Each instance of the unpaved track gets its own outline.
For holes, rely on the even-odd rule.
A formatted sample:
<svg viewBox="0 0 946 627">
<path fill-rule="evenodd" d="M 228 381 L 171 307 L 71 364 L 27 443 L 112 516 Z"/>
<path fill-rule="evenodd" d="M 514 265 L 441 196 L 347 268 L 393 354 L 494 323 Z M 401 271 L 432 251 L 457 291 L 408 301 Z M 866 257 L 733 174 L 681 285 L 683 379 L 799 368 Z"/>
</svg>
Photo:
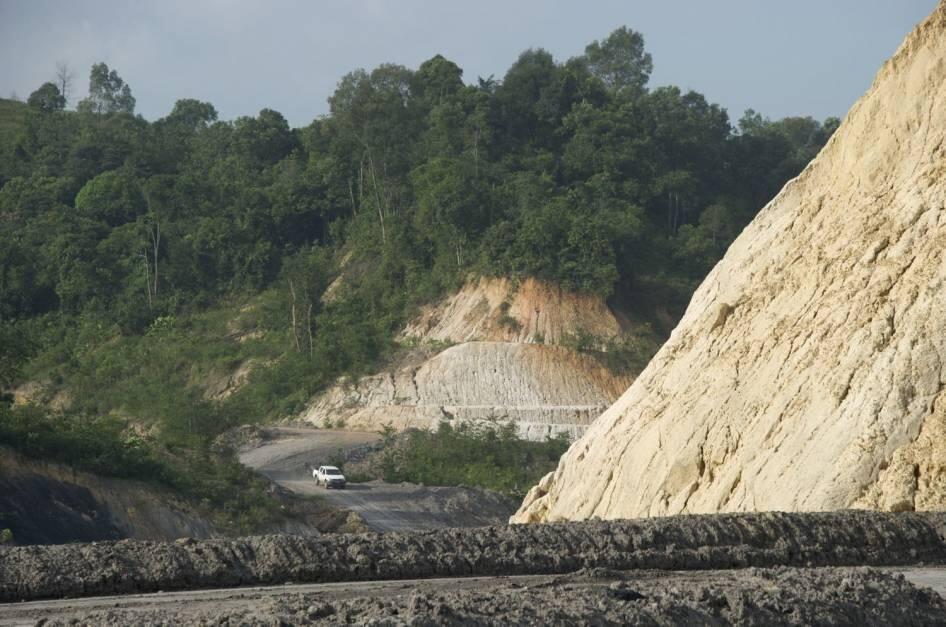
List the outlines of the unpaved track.
<svg viewBox="0 0 946 627">
<path fill-rule="evenodd" d="M 277 481 L 311 479 L 311 474 L 305 470 L 307 466 L 330 464 L 337 455 L 358 447 L 379 441 L 381 437 L 378 433 L 304 428 L 275 428 L 266 430 L 270 439 L 260 446 L 240 453 L 239 458 L 242 463 Z"/>
<path fill-rule="evenodd" d="M 410 484 L 390 484 L 378 481 L 367 483 L 350 483 L 345 490 L 328 490 L 315 485 L 308 467 L 331 463 L 349 450 L 381 440 L 378 433 L 298 428 L 270 429 L 271 440 L 256 448 L 241 452 L 240 461 L 297 494 L 321 497 L 341 508 L 356 512 L 372 530 L 381 532 L 504 524 L 518 504 L 508 499 L 476 489 L 447 487 L 429 487 Z"/>
</svg>

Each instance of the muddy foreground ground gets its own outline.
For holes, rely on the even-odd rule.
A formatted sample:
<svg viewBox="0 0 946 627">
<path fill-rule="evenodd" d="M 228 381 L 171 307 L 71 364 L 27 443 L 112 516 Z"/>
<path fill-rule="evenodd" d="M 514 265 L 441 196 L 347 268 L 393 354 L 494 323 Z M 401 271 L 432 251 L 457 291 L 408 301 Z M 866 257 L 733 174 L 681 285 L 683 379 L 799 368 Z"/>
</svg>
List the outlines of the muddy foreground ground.
<svg viewBox="0 0 946 627">
<path fill-rule="evenodd" d="M 302 585 L 106 597 L 0 606 L 0 624 L 79 624 L 102 625 L 156 624 L 259 625 L 352 624 L 502 624 L 641 624 L 664 625 L 738 624 L 933 625 L 946 621 L 946 601 L 932 590 L 917 588 L 899 574 L 868 569 L 846 568 L 796 569 L 791 568 L 751 569 L 691 572 L 582 570 L 568 575 L 473 578 Z"/>
<path fill-rule="evenodd" d="M 823 513 L 819 514 L 759 514 L 679 517 L 660 519 L 307 537 L 285 536 L 165 543 L 123 541 L 80 545 L 11 547 L 0 553 L 0 624 L 45 620 L 94 624 L 170 623 L 246 624 L 380 622 L 384 624 L 516 623 L 781 624 L 946 624 L 946 601 L 938 594 L 909 582 L 942 579 L 946 560 L 946 514 Z M 890 570 L 909 566 L 909 580 Z M 95 595 L 123 595 L 104 599 Z"/>
</svg>

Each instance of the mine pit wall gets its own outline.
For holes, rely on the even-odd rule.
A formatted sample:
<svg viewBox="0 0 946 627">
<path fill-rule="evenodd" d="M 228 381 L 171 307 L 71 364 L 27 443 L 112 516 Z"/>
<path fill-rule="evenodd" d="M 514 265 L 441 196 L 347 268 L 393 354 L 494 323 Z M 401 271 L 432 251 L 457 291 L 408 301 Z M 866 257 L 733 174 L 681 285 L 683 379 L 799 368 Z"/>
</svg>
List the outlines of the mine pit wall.
<svg viewBox="0 0 946 627">
<path fill-rule="evenodd" d="M 838 512 L 734 514 L 439 530 L 407 533 L 336 535 L 330 537 L 274 536 L 162 543 L 138 541 L 0 548 L 0 602 L 53 598 L 271 584 L 568 573 L 582 568 L 696 570 L 783 566 L 884 566 L 946 563 L 946 513 L 886 513 L 851 510 Z"/>
</svg>

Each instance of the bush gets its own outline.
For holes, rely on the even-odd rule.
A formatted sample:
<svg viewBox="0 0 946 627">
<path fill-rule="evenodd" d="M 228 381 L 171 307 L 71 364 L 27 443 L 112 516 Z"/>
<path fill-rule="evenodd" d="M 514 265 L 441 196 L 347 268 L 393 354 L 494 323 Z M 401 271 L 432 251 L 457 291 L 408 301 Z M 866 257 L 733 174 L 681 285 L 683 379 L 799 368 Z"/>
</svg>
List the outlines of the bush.
<svg viewBox="0 0 946 627">
<path fill-rule="evenodd" d="M 359 479 L 382 479 L 389 482 L 407 482 L 440 486 L 474 486 L 495 490 L 519 499 L 544 475 L 555 468 L 559 459 L 569 446 L 568 436 L 563 434 L 538 443 L 518 438 L 516 424 L 511 421 L 503 423 L 489 423 L 462 421 L 455 425 L 444 421 L 434 430 L 412 430 L 396 436 L 391 429 L 382 430 L 382 451 L 370 474 L 377 475 Z"/>
</svg>

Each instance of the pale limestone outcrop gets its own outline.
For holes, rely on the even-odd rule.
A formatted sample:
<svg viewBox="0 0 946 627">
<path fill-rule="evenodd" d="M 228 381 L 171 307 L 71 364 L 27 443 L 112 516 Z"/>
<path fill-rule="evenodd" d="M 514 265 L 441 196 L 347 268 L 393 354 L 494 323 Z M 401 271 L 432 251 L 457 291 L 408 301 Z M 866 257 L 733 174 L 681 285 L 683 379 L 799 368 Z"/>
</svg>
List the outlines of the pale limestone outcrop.
<svg viewBox="0 0 946 627">
<path fill-rule="evenodd" d="M 858 506 L 897 510 L 946 508 L 946 182 L 946 0 L 908 38 L 817 159 L 756 217 L 698 289 L 685 315 L 667 343 L 629 389 L 567 452 L 556 471 L 533 489 L 513 522 L 760 510 L 826 510 Z"/>
<path fill-rule="evenodd" d="M 322 426 L 344 424 L 346 428 L 374 430 L 388 424 L 398 429 L 436 427 L 441 420 L 515 420 L 519 426 L 520 434 L 533 440 L 563 432 L 576 437 L 627 387 L 628 378 L 615 375 L 591 357 L 562 347 L 496 342 L 467 342 L 444 350 L 418 366 L 409 366 L 336 386 L 320 397 L 302 414 L 301 419 Z"/>
<path fill-rule="evenodd" d="M 585 342 L 605 348 L 610 340 L 619 338 L 627 322 L 599 297 L 574 293 L 532 278 L 517 282 L 496 278 L 471 279 L 460 291 L 425 309 L 402 331 L 401 340 L 424 347 L 442 347 L 432 356 L 388 368 L 382 373 L 352 382 L 344 380 L 313 400 L 299 418 L 317 425 L 344 425 L 348 428 L 376 430 L 387 424 L 399 429 L 414 427 L 436 427 L 441 420 L 515 420 L 523 437 L 538 439 L 564 432 L 575 438 L 628 387 L 633 378 L 612 373 L 594 357 L 556 344 L 583 337 Z"/>
</svg>

